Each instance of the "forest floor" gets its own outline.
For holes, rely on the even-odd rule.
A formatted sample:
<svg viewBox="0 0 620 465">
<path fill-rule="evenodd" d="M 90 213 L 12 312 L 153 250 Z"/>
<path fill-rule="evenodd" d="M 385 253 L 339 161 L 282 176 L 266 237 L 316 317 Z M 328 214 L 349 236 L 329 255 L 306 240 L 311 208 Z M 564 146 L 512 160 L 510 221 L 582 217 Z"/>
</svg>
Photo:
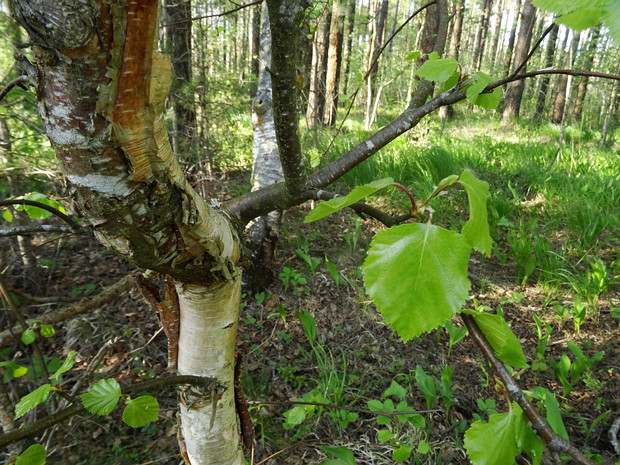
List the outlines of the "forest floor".
<svg viewBox="0 0 620 465">
<path fill-rule="evenodd" d="M 373 233 L 381 228 L 375 221 L 344 212 L 312 224 L 302 223 L 310 205 L 304 205 L 287 212 L 275 259 L 274 281 L 261 295 L 244 295 L 239 322 L 238 351 L 244 355 L 242 381 L 254 424 L 253 464 L 317 464 L 327 457 L 319 446 L 346 446 L 354 453 L 357 464 L 390 464 L 398 444 L 411 444 L 415 451 L 407 463 L 468 464 L 463 446 L 463 433 L 473 418 L 487 419 L 489 413 L 509 410 L 503 388 L 468 336 L 449 350 L 449 335 L 444 331 L 434 331 L 406 344 L 388 328 L 364 292 L 359 269 Z M 469 270 L 472 287 L 470 308 L 476 303 L 501 310 L 521 343 L 529 363 L 535 362 L 538 337 L 533 314 L 551 325 L 550 339 L 544 355 L 547 370 L 525 369 L 514 373 L 522 389 L 532 391 L 539 385 L 556 394 L 570 440 L 578 447 L 612 460 L 615 456 L 607 434 L 613 421 L 620 416 L 620 321 L 616 310 L 620 305 L 620 290 L 617 285 L 599 299 L 596 312 L 589 313 L 577 334 L 571 320 L 558 318 L 544 287 L 530 284 L 517 286 L 515 264 L 474 254 Z M 104 343 L 114 342 L 97 370 L 96 377 L 114 377 L 124 383 L 161 375 L 166 367 L 166 340 L 155 317 L 135 287 L 106 305 L 57 326 L 55 336 L 39 342 L 51 365 L 56 356 L 61 361 L 70 349 L 78 352 L 75 369 L 64 377 L 68 384 L 78 378 Z M 27 275 L 10 252 L 9 239 L 3 239 L 3 282 L 10 288 L 20 311 L 30 319 L 93 294 L 136 270 L 104 249 L 92 238 L 65 238 L 54 242 L 42 237 L 32 240 L 40 266 L 38 276 Z M 154 393 L 161 404 L 160 420 L 135 431 L 121 422 L 118 412 L 105 419 L 81 415 L 40 439 L 49 452 L 49 464 L 180 464 L 176 439 L 176 397 L 172 388 Z M 392 420 L 389 425 L 399 441 L 379 442 L 377 416 L 367 412 L 369 399 L 384 401 L 383 393 L 395 381 L 406 389 L 405 401 L 412 410 L 432 410 L 424 415 L 424 428 Z M 336 423 L 347 416 L 329 408 L 287 431 L 283 426 L 284 412 L 294 407 L 290 402 L 318 388 L 330 402 L 359 412 L 344 429 Z M 567 394 L 548 362 L 566 354 L 575 359 L 565 343 L 575 341 L 590 361 L 598 351 L 605 351 L 602 359 L 586 370 Z M 454 371 L 451 379 L 452 405 L 447 413 L 442 394 L 429 406 L 415 379 L 417 366 L 439 381 L 447 365 Z M 24 376 L 8 384 L 12 401 L 36 388 L 36 382 Z M 312 349 L 297 312 L 308 311 L 316 322 L 316 349 Z M 25 365 L 29 363 L 23 349 L 16 344 L 1 350 L 2 359 L 12 358 Z M 248 182 L 249 173 L 242 172 L 214 181 L 214 185 Z M 338 286 L 325 266 L 326 255 L 344 277 Z M 299 249 L 318 263 L 314 272 L 294 249 Z M 0 327 L 13 320 L 5 312 L 0 314 Z M 27 296 L 57 296 L 48 300 L 32 299 Z M 463 326 L 457 317 L 454 326 Z"/>
</svg>

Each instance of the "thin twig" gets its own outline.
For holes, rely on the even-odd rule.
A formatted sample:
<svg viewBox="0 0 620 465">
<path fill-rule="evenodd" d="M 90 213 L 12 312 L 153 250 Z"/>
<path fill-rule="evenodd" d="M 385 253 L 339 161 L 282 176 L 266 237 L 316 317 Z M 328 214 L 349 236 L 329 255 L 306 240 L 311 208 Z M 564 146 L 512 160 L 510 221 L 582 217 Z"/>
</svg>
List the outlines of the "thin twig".
<svg viewBox="0 0 620 465">
<path fill-rule="evenodd" d="M 249 401 L 248 405 L 302 405 L 315 406 L 338 410 L 349 411 L 355 413 L 367 414 L 375 416 L 385 416 L 390 417 L 402 415 L 409 415 L 420 414 L 435 413 L 441 411 L 436 409 L 428 410 L 405 411 L 381 412 L 358 408 L 347 406 L 340 406 L 335 404 L 331 404 L 315 402 L 298 401 L 290 400 L 286 400 L 284 401 Z"/>
<path fill-rule="evenodd" d="M 49 212 L 58 217 L 63 221 L 69 225 L 74 232 L 82 234 L 84 229 L 88 229 L 83 227 L 77 223 L 68 216 L 57 209 L 50 206 L 41 202 L 23 199 L 11 199 L 9 200 L 4 200 L 0 201 L 0 206 L 19 205 L 34 206 Z"/>
<path fill-rule="evenodd" d="M 2 101 L 7 94 L 16 86 L 21 86 L 25 83 L 28 83 L 29 81 L 28 77 L 26 75 L 22 75 L 8 82 L 2 90 L 0 90 L 0 101 Z"/>
<path fill-rule="evenodd" d="M 240 5 L 236 8 L 231 10 L 226 11 L 222 13 L 200 16 L 190 18 L 174 22 L 164 24 L 160 27 L 165 27 L 174 26 L 203 19 L 206 19 L 216 17 L 220 17 L 228 15 L 236 12 L 242 9 L 261 4 L 263 3 L 263 0 L 257 0 L 247 4 Z"/>
<path fill-rule="evenodd" d="M 220 395 L 223 391 L 223 387 L 218 381 L 213 378 L 204 377 L 189 375 L 175 375 L 142 381 L 122 387 L 122 394 L 133 394 L 137 392 L 157 389 L 163 387 L 185 384 L 197 386 L 205 390 L 205 392 L 210 392 L 214 390 Z M 31 424 L 7 433 L 0 436 L 0 448 L 24 439 L 34 437 L 49 428 L 64 421 L 73 416 L 85 410 L 82 404 L 78 403 L 66 408 L 52 415 L 42 418 Z"/>
<path fill-rule="evenodd" d="M 555 25 L 556 24 L 552 22 L 543 33 L 534 45 L 527 56 L 523 61 L 514 71 L 511 75 L 517 75 L 525 66 L 546 36 L 551 32 Z"/>
</svg>

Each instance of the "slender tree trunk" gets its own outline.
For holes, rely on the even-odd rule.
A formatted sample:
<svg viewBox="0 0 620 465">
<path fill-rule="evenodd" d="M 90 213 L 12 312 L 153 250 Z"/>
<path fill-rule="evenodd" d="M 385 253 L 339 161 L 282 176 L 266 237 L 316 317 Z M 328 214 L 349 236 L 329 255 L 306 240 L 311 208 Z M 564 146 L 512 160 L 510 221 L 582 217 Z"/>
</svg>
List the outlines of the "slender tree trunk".
<svg viewBox="0 0 620 465">
<path fill-rule="evenodd" d="M 587 51 L 581 68 L 587 70 L 592 70 L 592 65 L 593 65 L 600 34 L 600 25 L 592 30 L 592 33 Z M 577 121 L 581 119 L 583 107 L 587 89 L 588 80 L 588 76 L 582 76 L 579 81 L 576 100 L 573 113 L 573 120 Z"/>
<path fill-rule="evenodd" d="M 544 110 L 550 79 L 550 75 L 544 75 L 542 78 L 534 114 L 533 117 L 533 122 L 536 123 L 540 122 Z M 553 65 L 559 28 L 559 25 L 555 24 L 552 29 L 549 37 L 545 53 L 545 59 L 544 63 L 545 68 L 549 68 Z"/>
<path fill-rule="evenodd" d="M 599 143 L 600 147 L 609 146 L 613 144 L 614 140 L 613 136 L 616 128 L 618 127 L 619 123 L 618 111 L 620 110 L 620 84 L 619 80 L 614 82 L 611 82 L 612 88 L 608 110 L 603 125 L 601 138 Z M 619 59 L 615 73 L 620 75 L 620 61 Z"/>
<path fill-rule="evenodd" d="M 517 0 L 515 11 L 515 17 L 512 25 L 508 43 L 505 54 L 504 61 L 504 72 L 505 76 L 509 76 L 512 63 L 512 55 L 514 47 L 516 36 L 517 27 L 519 19 L 519 14 L 521 6 L 521 0 Z"/>
<path fill-rule="evenodd" d="M 463 22 L 464 12 L 464 0 L 456 0 L 454 3 L 454 24 L 451 37 L 449 49 L 449 56 L 454 58 L 458 60 L 461 42 L 461 38 Z"/>
<path fill-rule="evenodd" d="M 479 70 L 483 54 L 484 45 L 487 33 L 489 17 L 492 4 L 492 0 L 482 0 L 480 21 L 478 26 L 474 46 L 474 53 L 473 62 L 475 70 Z"/>
<path fill-rule="evenodd" d="M 251 41 L 251 73 L 258 78 L 259 74 L 259 64 L 260 42 L 261 13 L 261 7 L 258 5 L 252 8 L 252 17 L 251 24 L 252 28 Z"/>
<path fill-rule="evenodd" d="M 323 114 L 325 105 L 325 83 L 327 67 L 327 63 L 329 39 L 329 28 L 331 21 L 331 12 L 327 7 L 319 21 L 319 26 L 315 34 L 313 45 L 312 62 L 308 100 L 308 106 L 306 114 L 307 125 L 311 129 L 315 129 Z"/>
<path fill-rule="evenodd" d="M 523 63 L 529 52 L 536 10 L 531 0 L 525 0 L 521 20 L 521 24 L 518 41 L 516 47 L 514 61 L 512 69 L 513 73 Z M 507 88 L 502 116 L 503 121 L 518 117 L 523 93 L 525 86 L 525 81 L 522 80 L 508 84 Z M 525 65 L 521 71 L 525 71 L 527 67 Z"/>
<path fill-rule="evenodd" d="M 168 20 L 167 33 L 170 42 L 173 74 L 174 78 L 171 95 L 173 102 L 175 117 L 175 129 L 173 139 L 173 149 L 178 153 L 186 151 L 192 146 L 196 125 L 196 114 L 194 108 L 194 99 L 191 87 L 192 70 L 191 55 L 192 46 L 191 41 L 191 0 L 167 0 L 165 9 Z"/>
<path fill-rule="evenodd" d="M 338 97 L 343 41 L 343 27 L 345 13 L 344 6 L 338 0 L 334 0 L 332 7 L 332 16 L 330 28 L 329 43 L 326 79 L 326 92 L 325 105 L 323 117 L 323 123 L 330 126 L 334 125 L 336 121 L 338 104 Z"/>
<path fill-rule="evenodd" d="M 375 20 L 372 41 L 372 52 L 369 56 L 370 72 L 367 81 L 367 94 L 366 109 L 365 124 L 367 131 L 372 124 L 372 107 L 376 95 L 377 87 L 378 60 L 380 51 L 384 41 L 384 34 L 386 23 L 389 4 L 387 0 L 382 0 L 376 15 Z"/>
<path fill-rule="evenodd" d="M 284 180 L 280 161 L 274 122 L 272 102 L 272 90 L 270 69 L 272 56 L 271 51 L 271 34 L 268 14 L 266 6 L 263 11 L 260 39 L 260 67 L 257 93 L 253 103 L 252 121 L 253 125 L 253 154 L 252 191 Z M 261 291 L 270 283 L 273 276 L 273 260 L 277 238 L 280 229 L 282 215 L 281 211 L 276 211 L 255 220 L 249 227 L 246 235 L 249 248 L 252 254 L 250 267 L 244 275 L 244 287 L 254 293 Z"/>
<path fill-rule="evenodd" d="M 500 54 L 498 47 L 499 43 L 500 35 L 502 35 L 502 21 L 504 10 L 504 0 L 499 0 L 495 16 L 494 27 L 494 34 L 493 38 L 492 45 L 488 51 L 489 68 L 492 74 L 495 68 L 495 60 Z"/>
<path fill-rule="evenodd" d="M 342 81 L 342 92 L 345 97 L 348 91 L 349 78 L 348 78 L 350 66 L 353 37 L 355 18 L 355 0 L 348 0 L 347 7 L 347 13 L 344 30 L 343 39 L 344 40 L 342 56 L 342 69 L 341 73 Z"/>
<path fill-rule="evenodd" d="M 566 112 L 566 103 L 568 91 L 570 88 L 570 76 L 566 75 L 562 75 L 560 78 L 555 100 L 552 110 L 552 123 L 556 124 L 560 124 L 565 120 L 564 116 Z M 579 45 L 580 35 L 578 32 L 573 31 L 573 38 L 571 42 L 570 49 L 565 59 L 565 67 L 571 67 L 574 62 L 575 56 Z"/>
</svg>

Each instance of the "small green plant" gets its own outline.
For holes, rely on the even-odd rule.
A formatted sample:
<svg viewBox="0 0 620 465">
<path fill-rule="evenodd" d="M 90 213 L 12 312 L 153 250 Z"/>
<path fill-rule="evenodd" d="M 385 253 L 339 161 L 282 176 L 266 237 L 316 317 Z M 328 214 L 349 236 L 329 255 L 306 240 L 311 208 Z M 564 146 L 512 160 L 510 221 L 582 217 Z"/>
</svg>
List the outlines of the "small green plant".
<svg viewBox="0 0 620 465">
<path fill-rule="evenodd" d="M 297 248 L 296 251 L 297 255 L 301 258 L 307 263 L 310 268 L 312 274 L 314 274 L 316 270 L 316 269 L 320 264 L 322 260 L 320 257 L 313 257 L 308 254 L 307 251 L 301 250 L 303 249 Z"/>
<path fill-rule="evenodd" d="M 343 231 L 343 236 L 348 246 L 350 252 L 353 252 L 357 250 L 357 245 L 362 229 L 360 220 L 356 217 L 355 225 L 355 229 L 348 228 Z"/>
<path fill-rule="evenodd" d="M 326 267 L 332 278 L 336 284 L 338 290 L 341 284 L 346 285 L 347 281 L 338 270 L 335 264 L 333 263 L 325 255 L 325 261 Z"/>
<path fill-rule="evenodd" d="M 571 341 L 567 341 L 566 345 L 575 357 L 575 361 L 571 361 L 565 352 L 558 361 L 550 358 L 549 361 L 563 387 L 563 395 L 570 393 L 578 381 L 598 363 L 604 357 L 604 351 L 597 352 L 594 356 L 590 357 L 584 354 L 581 348 Z"/>
<path fill-rule="evenodd" d="M 439 393 L 443 396 L 446 409 L 446 413 L 448 413 L 452 405 L 453 395 L 451 387 L 451 382 L 453 371 L 449 365 L 446 365 L 441 375 L 441 379 L 439 380 L 426 373 L 422 366 L 418 365 L 415 372 L 415 381 L 425 398 L 427 409 L 432 409 L 436 402 Z"/>
<path fill-rule="evenodd" d="M 369 410 L 380 413 L 385 413 L 391 415 L 379 415 L 377 418 L 377 425 L 384 428 L 378 431 L 377 437 L 380 442 L 389 442 L 394 449 L 392 456 L 393 460 L 397 462 L 402 462 L 409 459 L 414 449 L 414 441 L 410 429 L 419 430 L 424 429 L 426 425 L 426 420 L 422 415 L 410 412 L 415 411 L 406 401 L 407 389 L 394 380 L 392 380 L 391 385 L 382 393 L 383 401 L 375 399 L 369 400 L 367 403 Z M 399 415 L 397 412 L 408 412 Z"/>
<path fill-rule="evenodd" d="M 306 292 L 310 291 L 304 287 L 307 283 L 307 279 L 300 273 L 290 268 L 285 266 L 279 276 L 283 283 L 287 292 L 292 285 L 294 295 L 300 296 L 302 291 Z"/>
<path fill-rule="evenodd" d="M 455 327 L 451 321 L 449 321 L 444 325 L 449 335 L 449 344 L 448 357 L 450 354 L 453 346 L 459 342 L 465 337 L 467 333 L 467 329 L 465 326 L 459 327 Z"/>
<path fill-rule="evenodd" d="M 543 323 L 537 315 L 533 313 L 533 318 L 536 325 L 537 339 L 536 356 L 536 360 L 532 362 L 531 367 L 533 371 L 545 371 L 549 368 L 546 363 L 545 352 L 551 336 L 551 325 L 544 321 L 544 327 L 545 331 L 543 334 Z"/>
</svg>

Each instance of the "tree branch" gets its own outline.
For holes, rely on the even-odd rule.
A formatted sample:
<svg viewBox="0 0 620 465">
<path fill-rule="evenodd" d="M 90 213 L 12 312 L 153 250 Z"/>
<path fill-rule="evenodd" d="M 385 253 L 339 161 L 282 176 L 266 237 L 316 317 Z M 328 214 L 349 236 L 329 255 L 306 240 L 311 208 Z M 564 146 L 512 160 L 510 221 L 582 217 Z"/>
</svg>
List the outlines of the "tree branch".
<svg viewBox="0 0 620 465">
<path fill-rule="evenodd" d="M 482 351 L 484 355 L 491 364 L 503 383 L 510 398 L 518 403 L 528 418 L 534 431 L 539 435 L 544 442 L 552 451 L 569 455 L 576 463 L 584 465 L 595 465 L 584 454 L 573 446 L 566 440 L 555 433 L 542 417 L 536 409 L 530 402 L 509 373 L 501 361 L 496 357 L 494 352 L 484 335 L 471 315 L 461 314 L 461 318 L 467 327 L 469 333 Z"/>
<path fill-rule="evenodd" d="M 417 125 L 421 119 L 441 107 L 454 104 L 466 98 L 466 91 L 462 89 L 472 81 L 462 81 L 455 86 L 418 107 L 411 106 L 385 126 L 331 163 L 310 175 L 307 192 L 296 199 L 281 199 L 281 193 L 284 188 L 282 183 L 274 184 L 265 188 L 254 191 L 232 200 L 225 204 L 231 215 L 238 219 L 244 224 L 256 217 L 276 209 L 285 209 L 301 203 L 312 198 L 312 189 L 321 189 L 331 184 L 370 157 L 392 141 Z M 568 69 L 555 70 L 543 69 L 508 77 L 491 83 L 485 88 L 484 92 L 488 92 L 509 82 L 546 74 L 564 74 L 620 80 L 620 75 Z"/>
<path fill-rule="evenodd" d="M 33 224 L 34 225 L 22 226 L 12 226 L 0 229 L 0 237 L 9 237 L 22 235 L 29 235 L 39 233 L 70 233 L 75 234 L 75 231 L 67 225 Z M 81 235 L 90 235 L 85 232 L 82 232 Z"/>
<path fill-rule="evenodd" d="M 189 375 L 175 375 L 142 381 L 123 387 L 122 388 L 122 394 L 133 394 L 141 391 L 157 389 L 164 387 L 183 384 L 187 384 L 197 386 L 201 388 L 206 392 L 211 392 L 215 390 L 219 395 L 223 392 L 223 388 L 215 379 L 211 378 Z M 7 433 L 0 436 L 0 448 L 24 439 L 34 437 L 49 428 L 57 424 L 86 410 L 81 404 L 75 404 L 52 415 L 42 418 L 34 423 L 13 431 Z"/>
<path fill-rule="evenodd" d="M 12 199 L 10 200 L 6 200 L 0 201 L 0 206 L 17 205 L 22 205 L 33 206 L 44 210 L 49 212 L 58 217 L 67 224 L 68 224 L 72 231 L 79 234 L 87 234 L 83 231 L 90 231 L 86 228 L 82 227 L 69 217 L 57 209 L 43 203 L 36 201 L 29 200 L 23 199 Z"/>
<path fill-rule="evenodd" d="M 0 90 L 0 101 L 2 101 L 9 92 L 16 86 L 24 87 L 22 85 L 29 82 L 27 75 L 22 75 L 8 82 L 5 87 Z"/>
<path fill-rule="evenodd" d="M 97 295 L 77 302 L 60 309 L 37 318 L 40 323 L 50 325 L 75 317 L 92 309 L 109 302 L 120 294 L 129 290 L 134 284 L 135 275 L 128 275 L 115 283 L 103 289 L 103 291 Z M 7 345 L 21 334 L 19 325 L 12 328 L 0 332 L 0 347 Z"/>
<path fill-rule="evenodd" d="M 192 18 L 164 24 L 159 27 L 161 28 L 179 25 L 203 19 L 207 19 L 216 17 L 220 17 L 228 15 L 249 7 L 262 4 L 264 0 L 257 0 L 246 4 L 238 5 L 238 7 L 230 10 L 225 11 L 221 13 L 192 17 Z"/>
<path fill-rule="evenodd" d="M 515 70 L 511 75 L 516 75 L 525 67 L 527 63 L 534 53 L 538 48 L 544 39 L 551 31 L 554 27 L 556 23 L 552 22 L 543 33 L 531 49 L 529 53 L 523 61 Z"/>
</svg>

